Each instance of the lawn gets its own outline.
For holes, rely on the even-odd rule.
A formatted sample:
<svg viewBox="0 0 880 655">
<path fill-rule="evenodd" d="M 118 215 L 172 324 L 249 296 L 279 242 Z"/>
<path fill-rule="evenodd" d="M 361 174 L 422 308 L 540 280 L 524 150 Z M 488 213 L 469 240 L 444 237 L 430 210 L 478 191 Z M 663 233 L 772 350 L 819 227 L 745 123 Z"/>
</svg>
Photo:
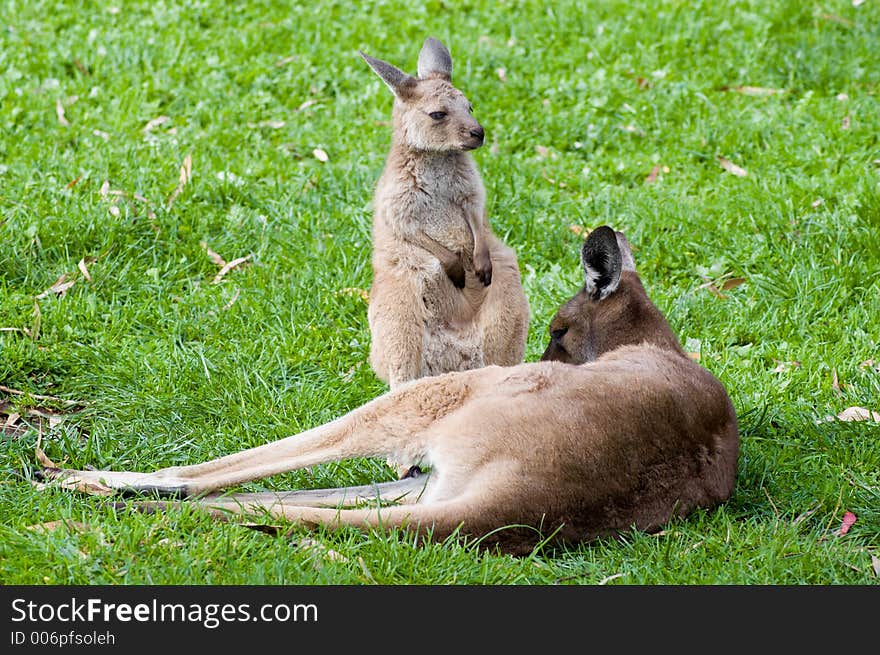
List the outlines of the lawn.
<svg viewBox="0 0 880 655">
<path fill-rule="evenodd" d="M 0 584 L 878 584 L 880 576 L 880 423 L 850 407 L 880 410 L 880 2 L 757 2 L 567 2 L 367 3 L 355 10 L 348 2 L 55 2 L 2 0 L 0 15 Z M 471 100 L 488 142 L 473 154 L 483 174 L 492 229 L 516 250 L 532 314 L 526 361 L 540 358 L 552 314 L 582 283 L 577 253 L 585 230 L 607 223 L 628 234 L 644 284 L 686 346 L 728 388 L 740 420 L 742 443 L 736 492 L 725 506 L 675 521 L 663 530 L 512 559 L 453 541 L 423 547 L 402 534 L 257 529 L 212 521 L 187 507 L 161 516 L 114 510 L 105 499 L 33 486 L 38 447 L 59 466 L 139 470 L 193 463 L 280 438 L 335 418 L 387 390 L 368 366 L 371 196 L 389 145 L 391 95 L 358 55 L 359 48 L 414 73 L 419 47 L 428 34 L 442 39 L 453 53 L 455 82 Z M 270 478 L 247 488 L 307 488 L 364 483 L 393 475 L 383 461 L 357 460 Z"/>
</svg>

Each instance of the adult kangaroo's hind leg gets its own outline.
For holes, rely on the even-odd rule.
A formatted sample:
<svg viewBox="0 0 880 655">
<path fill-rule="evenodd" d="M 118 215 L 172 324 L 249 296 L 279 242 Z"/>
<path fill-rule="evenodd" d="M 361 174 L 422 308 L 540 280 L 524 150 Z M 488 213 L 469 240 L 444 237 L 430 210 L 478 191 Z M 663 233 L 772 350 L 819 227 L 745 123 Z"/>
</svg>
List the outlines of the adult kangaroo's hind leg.
<svg viewBox="0 0 880 655">
<path fill-rule="evenodd" d="M 321 507 L 305 507 L 288 502 L 268 499 L 264 502 L 236 503 L 224 498 L 209 498 L 190 500 L 186 505 L 194 505 L 216 518 L 227 519 L 236 516 L 269 516 L 282 519 L 311 528 L 321 526 L 331 529 L 352 527 L 365 531 L 372 529 L 404 528 L 424 535 L 429 534 L 435 540 L 448 537 L 461 526 L 468 523 L 472 508 L 470 503 L 461 498 L 438 503 L 394 505 L 385 507 L 368 507 L 353 509 L 337 509 Z M 161 501 L 136 502 L 136 508 L 142 511 L 163 511 L 183 503 Z"/>
<path fill-rule="evenodd" d="M 468 397 L 467 385 L 459 380 L 425 378 L 403 388 L 386 394 L 331 422 L 293 436 L 196 465 L 166 468 L 150 473 L 119 471 L 82 471 L 46 469 L 42 477 L 59 481 L 63 486 L 87 490 L 91 483 L 125 492 L 149 492 L 183 497 L 196 495 L 321 463 L 359 457 L 391 457 L 405 461 L 419 462 L 428 448 L 425 442 L 426 429 L 436 420 L 461 407 Z"/>
</svg>

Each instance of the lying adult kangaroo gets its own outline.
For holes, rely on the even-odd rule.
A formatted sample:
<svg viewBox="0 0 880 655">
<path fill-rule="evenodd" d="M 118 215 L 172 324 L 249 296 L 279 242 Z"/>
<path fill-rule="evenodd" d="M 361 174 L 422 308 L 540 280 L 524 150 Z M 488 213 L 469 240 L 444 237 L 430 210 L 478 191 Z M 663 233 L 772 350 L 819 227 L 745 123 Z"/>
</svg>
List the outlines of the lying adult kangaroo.
<svg viewBox="0 0 880 655">
<path fill-rule="evenodd" d="M 470 152 L 484 144 L 484 130 L 471 114 L 471 103 L 451 82 L 452 60 L 449 51 L 439 40 L 427 38 L 418 57 L 418 78 L 409 75 L 390 64 L 361 53 L 363 58 L 393 92 L 392 144 L 374 196 L 372 274 L 368 317 L 371 334 L 370 363 L 377 376 L 393 388 L 402 383 L 425 376 L 482 367 L 487 364 L 510 365 L 522 363 L 529 325 L 529 306 L 522 288 L 516 254 L 491 232 L 486 214 L 484 186 Z"/>
<path fill-rule="evenodd" d="M 545 537 L 564 542 L 584 541 L 633 529 L 652 530 L 697 508 L 709 508 L 729 498 L 734 485 L 739 443 L 736 413 L 723 386 L 710 372 L 688 358 L 662 314 L 649 299 L 637 275 L 626 238 L 605 225 L 591 232 L 582 249 L 585 286 L 557 312 L 550 325 L 551 342 L 541 361 L 509 367 L 493 366 L 420 379 L 390 392 L 329 423 L 285 439 L 194 466 L 166 468 L 153 473 L 47 470 L 43 475 L 79 489 L 97 482 L 117 490 L 191 496 L 320 463 L 356 457 L 389 456 L 416 462 L 431 470 L 401 480 L 361 487 L 309 491 L 239 493 L 190 499 L 215 514 L 265 512 L 307 525 L 354 526 L 362 529 L 403 527 L 434 539 L 444 539 L 458 530 L 511 553 L 526 553 Z M 148 502 L 141 505 L 160 509 L 170 503 Z M 344 505 L 367 502 L 366 506 L 342 509 Z M 380 507 L 381 500 L 399 503 Z"/>
</svg>

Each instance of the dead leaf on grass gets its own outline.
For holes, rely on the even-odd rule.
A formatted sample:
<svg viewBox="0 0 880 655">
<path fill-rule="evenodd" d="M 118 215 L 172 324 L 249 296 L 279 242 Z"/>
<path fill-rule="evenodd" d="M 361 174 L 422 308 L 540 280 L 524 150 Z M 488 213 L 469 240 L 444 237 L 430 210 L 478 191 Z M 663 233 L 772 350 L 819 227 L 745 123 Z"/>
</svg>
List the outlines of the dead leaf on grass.
<svg viewBox="0 0 880 655">
<path fill-rule="evenodd" d="M 95 263 L 96 259 L 92 257 L 87 258 L 83 257 L 78 263 L 78 268 L 88 282 L 91 282 L 92 280 L 90 272 L 88 271 L 87 264 Z"/>
<path fill-rule="evenodd" d="M 655 165 L 647 176 L 644 181 L 645 184 L 651 184 L 655 182 L 662 168 L 658 165 Z"/>
<path fill-rule="evenodd" d="M 69 273 L 62 273 L 50 288 L 41 293 L 34 298 L 38 299 L 42 299 L 47 297 L 52 294 L 63 296 L 66 294 L 67 290 L 71 288 L 75 283 L 75 279 L 69 279 Z"/>
<path fill-rule="evenodd" d="M 77 532 L 83 533 L 87 532 L 91 529 L 87 524 L 70 520 L 63 519 L 61 520 L 51 521 L 28 526 L 24 529 L 37 532 L 49 533 L 62 528 L 66 529 L 68 533 Z"/>
<path fill-rule="evenodd" d="M 328 155 L 323 149 L 317 148 L 313 150 L 313 154 L 315 158 L 322 162 L 326 162 L 330 159 Z"/>
<path fill-rule="evenodd" d="M 847 422 L 856 421 L 869 421 L 880 422 L 880 415 L 877 411 L 869 410 L 862 407 L 854 406 L 845 409 L 836 416 L 838 420 Z"/>
<path fill-rule="evenodd" d="M 161 115 L 148 121 L 144 127 L 142 132 L 149 132 L 155 128 L 164 124 L 170 120 L 170 117 L 166 115 Z"/>
<path fill-rule="evenodd" d="M 746 278 L 740 277 L 729 278 L 720 283 L 720 289 L 718 281 L 713 281 L 704 277 L 705 283 L 701 285 L 697 288 L 704 288 L 717 297 L 724 300 L 727 296 L 721 292 L 724 291 L 728 291 L 741 285 L 746 282 Z"/>
<path fill-rule="evenodd" d="M 876 577 L 880 577 L 880 558 L 874 555 L 871 555 L 872 568 Z"/>
<path fill-rule="evenodd" d="M 294 542 L 294 545 L 306 550 L 313 550 L 324 557 L 324 558 L 332 561 L 347 562 L 348 558 L 333 550 L 328 548 L 323 544 L 312 538 L 304 538 Z"/>
<path fill-rule="evenodd" d="M 817 419 L 816 423 L 840 421 L 845 422 L 854 422 L 867 421 L 880 422 L 880 412 L 866 409 L 866 408 L 856 406 L 845 409 L 835 416 L 828 415 L 821 419 Z"/>
<path fill-rule="evenodd" d="M 578 236 L 583 236 L 589 234 L 590 230 L 587 229 L 579 225 L 573 224 L 569 226 L 569 230 L 574 234 Z"/>
<path fill-rule="evenodd" d="M 223 278 L 228 272 L 250 260 L 253 255 L 250 254 L 231 261 L 223 265 L 223 266 L 212 281 L 212 284 L 217 284 L 221 282 Z"/>
<path fill-rule="evenodd" d="M 746 282 L 746 278 L 742 277 L 734 277 L 726 280 L 722 284 L 721 289 L 725 291 L 730 290 L 737 287 Z"/>
<path fill-rule="evenodd" d="M 507 69 L 499 67 L 495 71 L 499 79 L 503 83 L 507 81 L 507 77 L 506 70 Z"/>
<path fill-rule="evenodd" d="M 874 371 L 880 372 L 880 363 L 875 362 L 873 358 L 860 362 L 860 368 L 869 368 Z"/>
<path fill-rule="evenodd" d="M 824 13 L 820 15 L 822 19 L 831 22 L 837 23 L 846 27 L 852 27 L 854 23 L 850 20 L 834 14 L 828 13 Z"/>
<path fill-rule="evenodd" d="M 744 177 L 748 175 L 747 171 L 723 156 L 718 156 L 718 160 L 722 168 L 726 171 L 738 177 Z"/>
<path fill-rule="evenodd" d="M 841 124 L 841 128 L 845 130 L 849 130 L 851 123 L 851 119 L 849 115 L 847 115 L 842 119 Z"/>
<path fill-rule="evenodd" d="M 798 368 L 802 365 L 800 361 L 786 361 L 774 360 L 778 365 L 771 371 L 775 373 L 780 373 L 785 372 L 793 368 Z"/>
<path fill-rule="evenodd" d="M 275 62 L 275 66 L 280 68 L 290 63 L 294 62 L 298 60 L 298 55 L 292 55 L 283 58 Z"/>
<path fill-rule="evenodd" d="M 316 99 L 308 99 L 299 105 L 295 111 L 300 112 L 318 103 L 320 101 Z"/>
</svg>

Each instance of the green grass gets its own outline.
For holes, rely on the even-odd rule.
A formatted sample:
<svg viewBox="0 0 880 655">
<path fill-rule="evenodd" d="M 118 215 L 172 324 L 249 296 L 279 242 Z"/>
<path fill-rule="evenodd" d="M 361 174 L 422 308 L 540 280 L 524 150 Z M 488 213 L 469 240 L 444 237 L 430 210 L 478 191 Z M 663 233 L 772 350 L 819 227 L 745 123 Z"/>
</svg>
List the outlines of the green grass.
<svg viewBox="0 0 880 655">
<path fill-rule="evenodd" d="M 49 458 L 66 466 L 145 470 L 200 461 L 276 439 L 332 419 L 385 391 L 366 363 L 369 345 L 365 302 L 340 290 L 370 286 L 370 201 L 389 144 L 390 93 L 357 55 L 358 48 L 412 71 L 424 36 L 436 35 L 452 49 L 455 81 L 472 100 L 488 141 L 475 155 L 485 180 L 492 226 L 517 252 L 533 315 L 526 360 L 539 359 L 553 311 L 579 287 L 578 236 L 570 227 L 610 224 L 628 233 L 644 283 L 681 338 L 727 386 L 741 420 L 742 448 L 736 492 L 726 506 L 673 522 L 661 535 L 639 535 L 516 559 L 477 551 L 457 541 L 420 547 L 401 534 L 313 533 L 324 549 L 304 547 L 305 529 L 276 537 L 233 524 L 216 524 L 189 508 L 154 517 L 112 510 L 103 499 L 31 487 L 38 433 L 30 408 L 66 409 L 56 402 L 0 393 L 30 429 L 3 435 L 0 459 L 0 584 L 330 584 L 596 584 L 878 584 L 871 557 L 880 557 L 880 423 L 816 421 L 854 405 L 880 411 L 880 11 L 876 2 L 636 2 L 556 3 L 551 11 L 538 2 L 370 3 L 355 11 L 348 2 L 169 2 L 81 3 L 2 0 L 0 22 L 0 329 L 0 365 L 0 385 L 85 403 L 43 432 L 42 445 Z M 250 487 L 314 487 L 358 483 L 391 475 L 383 462 L 358 460 L 275 477 Z M 226 259 L 253 258 L 212 285 L 217 270 L 201 241 Z M 37 532 L 27 526 L 62 519 L 82 522 L 84 531 Z M 702 285 L 733 277 L 746 279 L 719 299 Z M 75 283 L 64 295 L 36 298 L 66 272 Z M 170 205 L 186 155 L 192 158 L 192 178 Z M 846 536 L 835 536 L 845 510 L 859 517 Z M 748 170 L 744 178 L 722 170 L 720 156 Z M 762 96 L 737 92 L 743 85 L 780 91 Z M 85 257 L 91 282 L 76 268 Z M 144 131 L 160 115 L 168 121 Z"/>
</svg>

